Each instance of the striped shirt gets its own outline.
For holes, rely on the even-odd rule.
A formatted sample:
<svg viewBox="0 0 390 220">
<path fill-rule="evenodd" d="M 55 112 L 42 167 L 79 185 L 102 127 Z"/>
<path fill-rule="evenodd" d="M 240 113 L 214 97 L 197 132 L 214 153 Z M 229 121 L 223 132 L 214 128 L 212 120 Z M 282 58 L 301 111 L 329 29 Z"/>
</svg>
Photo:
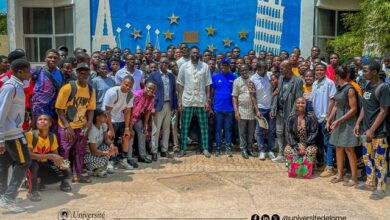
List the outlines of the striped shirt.
<svg viewBox="0 0 390 220">
<path fill-rule="evenodd" d="M 249 79 L 243 79 L 241 76 L 234 81 L 233 86 L 233 90 L 232 95 L 236 97 L 238 97 L 238 109 L 241 119 L 246 120 L 254 120 L 255 118 L 255 113 L 253 104 L 251 100 L 251 96 L 248 87 Z"/>
</svg>

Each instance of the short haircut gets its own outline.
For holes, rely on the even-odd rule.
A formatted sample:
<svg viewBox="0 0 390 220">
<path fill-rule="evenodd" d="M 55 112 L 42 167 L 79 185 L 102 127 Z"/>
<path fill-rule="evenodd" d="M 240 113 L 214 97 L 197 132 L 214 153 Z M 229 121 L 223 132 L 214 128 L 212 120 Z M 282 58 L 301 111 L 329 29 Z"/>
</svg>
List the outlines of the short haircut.
<svg viewBox="0 0 390 220">
<path fill-rule="evenodd" d="M 53 53 L 57 55 L 58 57 L 59 55 L 59 54 L 57 50 L 55 49 L 48 49 L 45 53 L 45 57 L 47 57 L 49 53 Z"/>
<path fill-rule="evenodd" d="M 121 60 L 119 58 L 115 57 L 114 57 L 109 60 L 110 65 L 112 62 L 116 62 L 121 63 Z"/>
<path fill-rule="evenodd" d="M 315 68 L 315 69 L 319 66 L 323 66 L 326 71 L 327 66 L 323 63 L 321 62 L 317 64 Z"/>
<path fill-rule="evenodd" d="M 342 67 L 344 66 L 338 66 L 340 67 L 336 68 L 335 73 L 335 75 L 338 75 L 341 79 L 346 80 L 347 80 L 348 74 L 346 66 Z"/>
<path fill-rule="evenodd" d="M 0 62 L 3 62 L 4 59 L 8 59 L 6 56 L 2 55 L 0 55 Z"/>
<path fill-rule="evenodd" d="M 25 59 L 17 59 L 13 61 L 11 65 L 11 69 L 13 74 L 17 73 L 20 70 L 27 69 L 25 68 L 30 68 L 31 66 L 29 62 Z"/>
<path fill-rule="evenodd" d="M 18 50 L 15 50 L 11 52 L 8 55 L 8 61 L 11 65 L 13 61 L 19 59 L 26 59 L 26 55 L 25 53 Z"/>
<path fill-rule="evenodd" d="M 147 81 L 146 79 L 145 85 L 150 84 L 150 83 L 156 85 L 158 84 L 153 80 L 149 79 Z"/>
<path fill-rule="evenodd" d="M 72 61 L 69 59 L 62 59 L 64 60 L 60 60 L 57 65 L 60 69 L 61 68 L 65 65 L 63 64 L 68 64 L 66 63 L 72 64 Z"/>
<path fill-rule="evenodd" d="M 212 51 L 208 49 L 205 49 L 203 53 L 203 54 L 207 52 L 211 53 L 212 55 Z"/>
<path fill-rule="evenodd" d="M 134 84 L 134 78 L 130 75 L 126 75 L 122 80 L 122 82 L 126 80 L 129 80 L 133 82 Z"/>
<path fill-rule="evenodd" d="M 308 75 L 306 74 L 312 74 L 310 75 L 314 76 L 314 74 L 313 70 L 309 69 L 306 71 L 305 70 L 304 76 Z"/>
<path fill-rule="evenodd" d="M 263 60 L 259 60 L 257 63 L 257 68 L 260 68 L 258 69 L 263 68 L 267 68 L 266 62 Z"/>
<path fill-rule="evenodd" d="M 380 72 L 381 68 L 381 67 L 380 63 L 373 59 L 371 59 L 367 61 L 364 65 L 364 66 L 368 66 L 368 69 L 372 71 L 373 70 L 374 70 L 378 73 Z"/>
<path fill-rule="evenodd" d="M 37 119 L 43 116 L 47 117 L 47 119 L 48 117 L 51 122 L 52 123 L 53 123 L 53 119 L 50 115 L 45 113 L 42 113 L 38 115 Z"/>
<path fill-rule="evenodd" d="M 190 49 L 191 52 L 193 49 L 197 49 L 199 52 L 199 47 L 195 46 L 192 46 Z"/>
<path fill-rule="evenodd" d="M 72 64 L 78 60 L 74 57 L 68 57 L 67 60 L 69 60 Z"/>
<path fill-rule="evenodd" d="M 330 54 L 329 58 L 334 55 L 336 55 L 338 59 L 339 58 L 340 58 L 339 54 L 334 52 Z"/>
</svg>

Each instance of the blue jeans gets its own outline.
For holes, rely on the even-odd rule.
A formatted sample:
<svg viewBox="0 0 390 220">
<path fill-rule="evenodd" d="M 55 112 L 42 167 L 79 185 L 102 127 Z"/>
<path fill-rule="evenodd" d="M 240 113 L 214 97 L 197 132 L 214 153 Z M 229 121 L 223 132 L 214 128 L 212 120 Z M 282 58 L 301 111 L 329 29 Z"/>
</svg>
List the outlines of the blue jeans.
<svg viewBox="0 0 390 220">
<path fill-rule="evenodd" d="M 233 121 L 234 113 L 232 112 L 217 112 L 216 110 L 215 115 L 215 138 L 216 146 L 217 150 L 220 150 L 221 146 L 222 138 L 222 129 L 224 130 L 225 138 L 226 145 L 229 147 L 231 146 L 232 133 Z"/>
<path fill-rule="evenodd" d="M 268 128 L 270 129 L 266 129 L 260 128 L 260 127 L 258 123 L 256 123 L 256 137 L 259 147 L 259 152 L 265 152 L 264 141 L 265 143 L 265 137 L 267 136 L 268 147 L 268 151 L 270 152 L 273 150 L 275 143 L 275 139 L 274 135 L 272 131 L 273 122 L 270 116 L 270 109 L 260 109 L 259 107 L 259 110 L 263 116 L 267 121 L 269 127 Z"/>
<path fill-rule="evenodd" d="M 319 123 L 319 128 L 322 134 L 323 138 L 323 149 L 325 152 L 324 157 L 325 163 L 326 161 L 326 166 L 331 167 L 333 167 L 334 152 L 334 148 L 332 144 L 329 143 L 330 134 L 329 133 L 326 129 L 326 121 L 322 121 L 324 122 Z"/>
</svg>

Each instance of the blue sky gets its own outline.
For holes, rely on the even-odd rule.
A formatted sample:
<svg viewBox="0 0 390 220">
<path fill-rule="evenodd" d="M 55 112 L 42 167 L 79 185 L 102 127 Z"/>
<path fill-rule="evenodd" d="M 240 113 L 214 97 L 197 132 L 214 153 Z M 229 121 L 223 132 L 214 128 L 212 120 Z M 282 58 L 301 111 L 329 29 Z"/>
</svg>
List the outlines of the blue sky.
<svg viewBox="0 0 390 220">
<path fill-rule="evenodd" d="M 0 0 L 0 12 L 2 13 L 7 11 L 7 2 L 6 4 L 7 0 Z"/>
</svg>

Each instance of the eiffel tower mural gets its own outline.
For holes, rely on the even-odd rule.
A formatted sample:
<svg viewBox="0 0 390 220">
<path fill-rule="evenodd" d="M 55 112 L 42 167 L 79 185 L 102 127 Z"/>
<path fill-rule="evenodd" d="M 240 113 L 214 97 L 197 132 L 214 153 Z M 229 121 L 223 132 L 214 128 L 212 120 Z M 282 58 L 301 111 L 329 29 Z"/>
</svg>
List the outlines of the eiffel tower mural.
<svg viewBox="0 0 390 220">
<path fill-rule="evenodd" d="M 116 46 L 115 35 L 114 37 L 111 18 L 110 4 L 110 0 L 99 0 L 99 3 L 97 16 L 96 20 L 95 35 L 91 38 L 93 38 L 92 43 L 92 47 L 93 51 L 96 51 L 101 50 L 102 45 L 106 45 L 112 48 Z M 104 35 L 104 29 L 106 26 L 107 34 L 108 35 Z"/>
</svg>

